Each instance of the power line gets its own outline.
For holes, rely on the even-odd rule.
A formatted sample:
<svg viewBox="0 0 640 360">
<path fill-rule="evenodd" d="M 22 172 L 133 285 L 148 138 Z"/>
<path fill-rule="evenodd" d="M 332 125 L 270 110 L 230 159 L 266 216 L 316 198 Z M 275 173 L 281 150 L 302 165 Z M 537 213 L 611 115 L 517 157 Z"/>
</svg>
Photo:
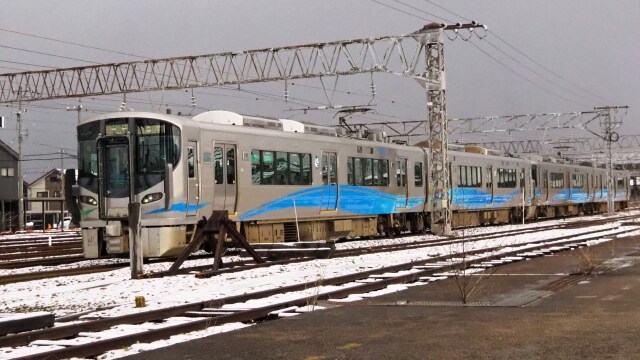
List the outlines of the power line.
<svg viewBox="0 0 640 360">
<path fill-rule="evenodd" d="M 429 0 L 425 0 L 426 2 L 431 4 L 453 15 L 461 18 L 467 21 L 471 22 L 474 21 L 470 19 L 456 13 L 434 2 Z"/>
<path fill-rule="evenodd" d="M 587 107 L 590 104 L 586 103 L 579 103 L 556 93 L 534 82 L 524 75 L 523 75 L 510 67 L 503 62 L 499 60 L 477 45 L 474 42 L 470 41 L 468 42 L 481 52 L 514 74 L 522 78 L 529 83 L 542 90 L 550 94 L 558 97 L 564 100 L 583 106 L 586 104 Z"/>
<path fill-rule="evenodd" d="M 556 72 L 545 66 L 518 49 L 496 34 L 492 32 L 493 35 L 500 41 L 530 61 L 552 74 L 558 78 L 575 87 L 581 90 L 585 93 L 595 97 L 605 102 L 609 102 L 607 100 L 600 96 L 589 91 L 589 90 L 585 89 L 579 85 L 568 80 Z"/>
<path fill-rule="evenodd" d="M 431 13 L 425 12 L 425 11 L 411 5 L 399 0 L 391 0 L 397 3 L 401 4 L 414 10 L 415 10 L 419 11 L 427 15 L 432 16 L 443 21 L 451 23 L 455 23 L 455 21 L 450 20 L 446 18 L 441 17 Z"/>
<path fill-rule="evenodd" d="M 422 17 L 411 13 L 392 6 L 381 2 L 376 0 L 369 0 L 371 1 L 378 4 L 388 8 L 390 8 L 397 11 L 416 18 L 427 21 L 432 21 L 433 23 L 433 20 Z"/>
<path fill-rule="evenodd" d="M 13 30 L 5 29 L 0 28 L 0 31 L 31 37 L 65 44 L 87 48 L 107 52 L 114 53 L 122 55 L 136 57 L 145 59 L 149 59 L 149 58 L 142 56 L 129 53 L 112 50 L 79 43 L 62 40 L 39 35 L 32 34 Z"/>
<path fill-rule="evenodd" d="M 578 97 L 578 98 L 582 98 L 584 96 L 575 91 L 547 77 L 526 64 L 521 62 L 503 50 L 499 48 L 489 40 L 484 40 L 487 44 L 506 56 L 507 57 L 540 77 L 550 83 Z"/>
<path fill-rule="evenodd" d="M 98 64 L 97 62 L 81 59 L 70 57 L 43 52 L 34 50 L 19 48 L 11 46 L 5 45 L 0 44 L 0 48 L 5 48 L 17 51 L 25 52 L 48 56 L 65 59 L 76 61 L 85 62 L 94 64 Z"/>
</svg>

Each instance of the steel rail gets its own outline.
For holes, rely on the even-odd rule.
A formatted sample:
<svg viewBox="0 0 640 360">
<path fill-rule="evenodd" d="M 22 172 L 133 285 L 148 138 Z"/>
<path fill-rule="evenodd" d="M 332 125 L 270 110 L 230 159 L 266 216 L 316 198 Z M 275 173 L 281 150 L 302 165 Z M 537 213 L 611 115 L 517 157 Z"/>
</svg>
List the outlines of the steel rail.
<svg viewBox="0 0 640 360">
<path fill-rule="evenodd" d="M 374 275 L 410 270 L 414 267 L 458 257 L 459 253 L 432 257 L 433 258 L 408 262 L 341 276 L 313 281 L 245 294 L 182 305 L 170 308 L 153 310 L 146 312 L 96 320 L 90 322 L 59 326 L 54 328 L 38 330 L 6 336 L 0 339 L 0 347 L 12 347 L 25 345 L 32 341 L 39 340 L 50 340 L 59 339 L 76 335 L 81 332 L 101 331 L 120 324 L 131 324 L 155 321 L 174 316 L 178 316 L 190 311 L 196 311 L 206 308 L 220 307 L 225 304 L 244 302 L 255 299 L 259 299 L 278 294 L 305 290 L 311 288 L 321 286 L 338 285 L 364 279 Z M 500 246 L 481 249 L 465 252 L 469 256 L 494 252 L 493 255 L 480 259 L 470 259 L 465 262 L 469 265 L 480 262 L 525 252 L 529 252 L 548 247 L 556 247 L 563 244 L 577 243 L 587 243 L 585 241 L 602 238 L 598 235 L 594 235 L 578 240 L 574 239 L 585 235 L 611 231 L 610 229 L 594 231 L 534 241 L 524 244 L 518 244 L 519 248 L 498 254 L 495 253 L 504 247 Z M 443 268 L 420 270 L 420 276 L 425 276 L 432 272 L 447 270 Z M 607 236 L 615 236 L 637 230 L 629 229 L 607 234 Z M 60 357 L 66 357 L 71 355 L 54 353 L 53 355 Z M 81 353 L 72 356 L 89 356 L 94 354 Z M 142 341 L 141 337 L 136 339 L 132 342 Z M 397 278 L 405 278 L 406 274 Z"/>
</svg>

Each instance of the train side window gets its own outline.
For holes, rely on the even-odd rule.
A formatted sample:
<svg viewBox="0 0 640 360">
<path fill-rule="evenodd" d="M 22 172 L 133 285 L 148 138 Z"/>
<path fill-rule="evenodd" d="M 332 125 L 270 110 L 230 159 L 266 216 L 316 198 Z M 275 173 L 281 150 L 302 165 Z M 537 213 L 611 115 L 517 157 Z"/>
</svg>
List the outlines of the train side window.
<svg viewBox="0 0 640 360">
<path fill-rule="evenodd" d="M 617 178 L 617 188 L 620 189 L 624 189 L 625 187 L 625 183 L 624 178 L 619 178 L 621 177 Z"/>
<path fill-rule="evenodd" d="M 227 149 L 226 159 L 227 163 L 227 184 L 235 184 L 235 150 L 234 148 L 231 148 Z"/>
<path fill-rule="evenodd" d="M 422 163 L 423 162 L 415 162 L 414 165 L 414 176 L 415 186 L 418 187 L 422 187 L 423 185 Z"/>
<path fill-rule="evenodd" d="M 354 158 L 354 181 L 355 179 L 354 185 L 359 186 L 360 186 L 364 185 L 362 159 L 363 160 L 364 159 L 358 158 Z"/>
<path fill-rule="evenodd" d="M 275 179 L 274 184 L 279 185 L 288 185 L 288 153 L 284 152 L 276 152 L 275 173 Z"/>
<path fill-rule="evenodd" d="M 545 188 L 545 190 L 548 186 L 548 173 L 549 172 L 545 171 L 543 173 L 543 188 Z"/>
<path fill-rule="evenodd" d="M 551 173 L 550 177 L 551 187 L 552 188 L 556 189 L 563 188 L 564 186 L 564 174 L 562 173 Z"/>
<path fill-rule="evenodd" d="M 467 179 L 466 166 L 459 166 L 459 176 L 460 178 L 459 183 L 459 187 L 466 187 L 467 185 Z"/>
<path fill-rule="evenodd" d="M 301 181 L 301 171 L 300 154 L 290 153 L 289 156 L 289 184 L 294 185 L 299 185 Z"/>
<path fill-rule="evenodd" d="M 252 150 L 251 153 L 251 167 L 252 183 L 255 184 L 261 184 L 260 158 L 260 151 L 258 150 Z M 216 181 L 217 183 L 217 178 Z"/>
<path fill-rule="evenodd" d="M 193 147 L 188 147 L 187 150 L 187 154 L 188 174 L 189 178 L 195 178 L 195 151 Z"/>
<path fill-rule="evenodd" d="M 459 168 L 459 182 L 458 187 L 482 187 L 482 167 L 461 165 Z"/>
<path fill-rule="evenodd" d="M 272 151 L 262 151 L 261 161 L 262 165 L 261 174 L 262 172 L 262 177 L 261 184 L 271 185 L 274 184 L 274 152 Z"/>
<path fill-rule="evenodd" d="M 373 185 L 373 178 L 372 159 L 363 159 L 363 161 L 364 171 L 363 171 L 365 178 L 364 177 L 364 182 L 365 186 L 369 186 Z"/>
<path fill-rule="evenodd" d="M 572 174 L 572 187 L 577 188 L 583 188 L 584 186 L 584 175 L 582 174 Z"/>
<path fill-rule="evenodd" d="M 517 181 L 517 174 L 516 169 L 508 169 L 498 168 L 498 188 L 515 188 Z"/>
<path fill-rule="evenodd" d="M 223 149 L 220 147 L 214 147 L 214 172 L 215 184 L 222 184 L 224 175 L 223 174 Z"/>
<path fill-rule="evenodd" d="M 300 185 L 308 185 L 312 184 L 311 167 L 311 154 L 302 154 L 302 160 L 301 162 L 302 166 L 301 177 L 301 181 Z"/>
<path fill-rule="evenodd" d="M 380 163 L 380 172 L 382 176 L 380 184 L 380 186 L 389 186 L 389 161 L 387 160 L 381 160 Z"/>
<path fill-rule="evenodd" d="M 379 186 L 380 184 L 380 167 L 379 162 L 381 161 L 377 159 L 373 159 L 372 162 L 372 171 L 373 175 L 372 180 L 372 185 L 375 186 Z"/>
<path fill-rule="evenodd" d="M 352 157 L 348 157 L 347 160 L 347 183 L 350 185 L 354 185 L 354 172 L 353 174 L 354 168 L 353 170 L 354 162 L 354 158 Z"/>
</svg>

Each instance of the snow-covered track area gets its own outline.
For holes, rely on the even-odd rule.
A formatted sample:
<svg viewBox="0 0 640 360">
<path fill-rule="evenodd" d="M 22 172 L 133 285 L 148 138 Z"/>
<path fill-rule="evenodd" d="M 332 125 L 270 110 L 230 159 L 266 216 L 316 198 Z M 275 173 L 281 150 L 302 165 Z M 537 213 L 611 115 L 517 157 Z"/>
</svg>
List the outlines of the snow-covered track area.
<svg viewBox="0 0 640 360">
<path fill-rule="evenodd" d="M 190 274 L 130 281 L 128 269 L 16 283 L 0 286 L 0 304 L 6 312 L 51 311 L 59 317 L 54 328 L 10 335 L 0 338 L 0 358 L 65 358 L 75 356 L 95 356 L 111 358 L 154 347 L 159 347 L 179 340 L 163 340 L 179 334 L 185 340 L 245 326 L 244 322 L 260 319 L 290 316 L 313 309 L 318 300 L 352 301 L 446 278 L 452 271 L 459 270 L 462 257 L 466 268 L 477 271 L 507 263 L 611 240 L 618 236 L 640 235 L 640 222 L 636 225 L 633 220 L 640 212 L 631 211 L 614 218 L 593 216 L 522 225 L 458 230 L 454 237 L 447 238 L 425 235 L 388 239 L 336 243 L 336 255 L 342 252 L 344 256 L 222 273 L 210 278 L 198 278 Z M 145 265 L 145 271 L 163 271 L 168 263 Z M 134 308 L 135 296 L 144 296 L 147 307 Z M 201 265 L 210 259 L 189 260 L 188 266 Z M 106 352 L 128 346 L 129 351 Z"/>
</svg>

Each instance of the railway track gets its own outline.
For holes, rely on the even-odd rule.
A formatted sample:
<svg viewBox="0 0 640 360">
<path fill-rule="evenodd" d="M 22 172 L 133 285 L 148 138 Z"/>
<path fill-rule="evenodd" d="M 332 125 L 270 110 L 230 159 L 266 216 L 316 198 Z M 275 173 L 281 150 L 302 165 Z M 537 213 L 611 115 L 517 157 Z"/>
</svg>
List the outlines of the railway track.
<svg viewBox="0 0 640 360">
<path fill-rule="evenodd" d="M 0 337 L 0 347 L 22 347 L 11 356 L 20 359 L 45 359 L 95 356 L 110 350 L 128 346 L 137 342 L 149 342 L 166 338 L 175 335 L 233 322 L 247 322 L 275 318 L 294 312 L 296 308 L 316 303 L 320 300 L 344 298 L 350 295 L 371 293 L 385 288 L 391 285 L 415 282 L 429 282 L 441 278 L 451 271 L 474 267 L 480 270 L 522 260 L 586 246 L 591 241 L 600 240 L 605 232 L 607 237 L 613 237 L 636 231 L 638 226 L 624 228 L 593 230 L 515 245 L 511 244 L 507 251 L 501 245 L 466 252 L 462 263 L 459 253 L 436 256 L 423 260 L 414 261 L 328 278 L 318 279 L 256 292 L 226 297 L 117 317 L 91 320 L 40 330 Z M 252 307 L 246 302 L 258 300 L 264 305 Z M 117 327 L 129 329 L 126 333 L 118 332 Z M 132 324 L 141 324 L 133 329 Z"/>
<path fill-rule="evenodd" d="M 424 248 L 445 245 L 451 245 L 465 241 L 472 241 L 485 240 L 505 236 L 515 236 L 556 229 L 585 227 L 615 221 L 623 221 L 635 218 L 635 215 L 621 215 L 614 218 L 595 219 L 521 229 L 496 231 L 489 234 L 470 234 L 438 240 L 424 240 L 401 244 L 385 245 L 380 245 L 363 248 L 336 250 L 331 254 L 331 258 L 337 258 L 392 251 Z M 128 267 L 127 261 L 117 264 L 109 264 L 75 267 L 77 268 L 49 270 L 0 276 L 0 285 L 13 283 L 65 276 L 71 276 L 103 272 Z M 252 261 L 238 261 L 225 263 L 225 267 L 215 271 L 211 271 L 212 264 L 186 267 L 179 270 L 179 274 L 196 273 L 196 277 L 204 278 L 226 273 L 237 272 L 277 265 L 283 265 L 313 260 L 318 257 L 309 255 L 280 260 L 268 261 L 262 264 L 257 264 Z M 173 260 L 161 259 L 153 259 L 146 262 L 149 263 L 168 262 Z M 163 277 L 163 273 L 150 273 L 144 277 Z M 69 259 L 71 262 L 85 260 L 81 257 Z M 48 259 L 52 264 L 56 264 L 56 259 Z M 192 259 L 205 258 L 206 256 L 190 258 Z M 415 234 L 405 234 L 405 236 L 415 236 Z M 1 268 L 5 264 L 0 264 Z M 41 264 L 38 260 L 37 264 Z"/>
</svg>

